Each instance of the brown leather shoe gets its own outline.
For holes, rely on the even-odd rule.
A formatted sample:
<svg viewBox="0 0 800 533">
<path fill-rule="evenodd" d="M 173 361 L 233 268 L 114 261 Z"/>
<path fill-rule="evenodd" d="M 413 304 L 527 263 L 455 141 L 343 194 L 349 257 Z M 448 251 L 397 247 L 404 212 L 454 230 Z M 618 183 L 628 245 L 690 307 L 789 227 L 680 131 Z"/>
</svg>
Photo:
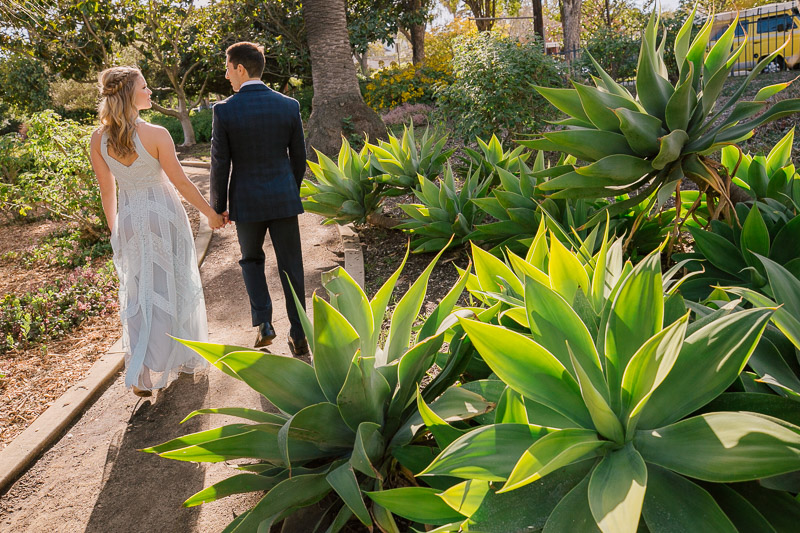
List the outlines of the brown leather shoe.
<svg viewBox="0 0 800 533">
<path fill-rule="evenodd" d="M 310 355 L 309 345 L 306 338 L 299 340 L 295 340 L 290 336 L 288 339 L 288 345 L 291 352 L 293 356 L 298 357 L 304 357 Z"/>
<path fill-rule="evenodd" d="M 270 323 L 266 322 L 258 325 L 257 328 L 257 337 L 253 347 L 258 348 L 269 346 L 276 337 L 276 333 Z"/>
</svg>

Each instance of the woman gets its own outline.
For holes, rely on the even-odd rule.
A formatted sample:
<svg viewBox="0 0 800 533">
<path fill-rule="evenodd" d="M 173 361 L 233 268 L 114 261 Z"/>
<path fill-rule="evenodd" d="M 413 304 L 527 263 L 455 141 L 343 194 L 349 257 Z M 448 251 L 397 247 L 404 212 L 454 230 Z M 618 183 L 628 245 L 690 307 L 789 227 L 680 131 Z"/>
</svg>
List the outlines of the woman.
<svg viewBox="0 0 800 533">
<path fill-rule="evenodd" d="M 99 183 L 104 211 L 110 228 L 114 260 L 120 283 L 119 294 L 126 368 L 125 384 L 138 396 L 151 396 L 152 390 L 162 388 L 180 372 L 192 373 L 206 367 L 206 362 L 192 351 L 169 337 L 204 341 L 208 338 L 205 305 L 189 220 L 175 189 L 191 204 L 207 217 L 212 228 L 224 226 L 224 218 L 213 210 L 194 184 L 187 178 L 178 161 L 172 140 L 166 129 L 147 123 L 139 118 L 139 110 L 151 108 L 150 91 L 140 71 L 130 67 L 115 67 L 103 71 L 99 77 L 102 99 L 99 106 L 100 126 L 91 137 L 91 162 Z"/>
</svg>

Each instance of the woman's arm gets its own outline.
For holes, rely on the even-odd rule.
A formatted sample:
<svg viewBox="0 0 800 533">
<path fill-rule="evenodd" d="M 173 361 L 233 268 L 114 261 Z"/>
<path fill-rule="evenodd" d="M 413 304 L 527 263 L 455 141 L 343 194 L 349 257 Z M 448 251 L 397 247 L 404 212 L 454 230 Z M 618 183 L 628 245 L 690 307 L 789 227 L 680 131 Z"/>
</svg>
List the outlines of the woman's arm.
<svg viewBox="0 0 800 533">
<path fill-rule="evenodd" d="M 173 141 L 167 130 L 158 127 L 155 131 L 158 150 L 158 158 L 164 172 L 182 196 L 192 205 L 208 218 L 209 224 L 212 229 L 217 229 L 224 226 L 223 215 L 216 213 L 193 182 L 189 180 L 182 168 L 175 152 Z"/>
<path fill-rule="evenodd" d="M 117 205 L 115 179 L 110 170 L 101 153 L 101 142 L 102 134 L 100 128 L 93 133 L 90 142 L 90 155 L 91 163 L 97 179 L 100 188 L 103 210 L 110 230 L 113 232 L 113 227 L 116 222 Z"/>
</svg>

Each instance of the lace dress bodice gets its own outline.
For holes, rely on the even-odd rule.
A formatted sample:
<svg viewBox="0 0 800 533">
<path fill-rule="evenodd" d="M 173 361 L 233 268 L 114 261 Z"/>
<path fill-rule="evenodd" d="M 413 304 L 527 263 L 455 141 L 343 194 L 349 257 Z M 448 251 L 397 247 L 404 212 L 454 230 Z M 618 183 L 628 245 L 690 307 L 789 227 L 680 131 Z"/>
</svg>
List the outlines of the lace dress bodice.
<svg viewBox="0 0 800 533">
<path fill-rule="evenodd" d="M 108 155 L 108 136 L 104 133 L 101 140 L 101 153 L 115 178 L 118 188 L 118 210 L 111 237 L 115 265 L 119 279 L 120 314 L 123 327 L 123 345 L 126 355 L 126 387 L 134 385 L 141 389 L 156 389 L 164 386 L 180 372 L 193 372 L 207 365 L 202 358 L 170 337 L 202 341 L 207 340 L 207 326 L 204 300 L 193 240 L 188 218 L 175 188 L 164 173 L 159 161 L 144 148 L 137 134 L 133 137 L 137 158 L 128 166 Z"/>
</svg>

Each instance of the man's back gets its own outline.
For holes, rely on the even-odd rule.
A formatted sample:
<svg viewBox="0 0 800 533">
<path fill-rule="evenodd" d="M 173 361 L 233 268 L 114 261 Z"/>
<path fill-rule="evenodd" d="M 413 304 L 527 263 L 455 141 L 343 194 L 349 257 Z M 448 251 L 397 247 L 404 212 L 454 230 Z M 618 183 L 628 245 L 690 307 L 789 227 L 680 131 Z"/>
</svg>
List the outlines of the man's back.
<svg viewBox="0 0 800 533">
<path fill-rule="evenodd" d="M 289 217 L 303 212 L 298 192 L 305 169 L 305 152 L 299 103 L 258 83 L 243 86 L 238 93 L 214 106 L 214 120 L 212 142 L 211 194 L 213 207 L 220 212 L 229 210 L 231 221 L 255 221 Z M 230 182 L 226 179 L 230 171 Z"/>
</svg>

